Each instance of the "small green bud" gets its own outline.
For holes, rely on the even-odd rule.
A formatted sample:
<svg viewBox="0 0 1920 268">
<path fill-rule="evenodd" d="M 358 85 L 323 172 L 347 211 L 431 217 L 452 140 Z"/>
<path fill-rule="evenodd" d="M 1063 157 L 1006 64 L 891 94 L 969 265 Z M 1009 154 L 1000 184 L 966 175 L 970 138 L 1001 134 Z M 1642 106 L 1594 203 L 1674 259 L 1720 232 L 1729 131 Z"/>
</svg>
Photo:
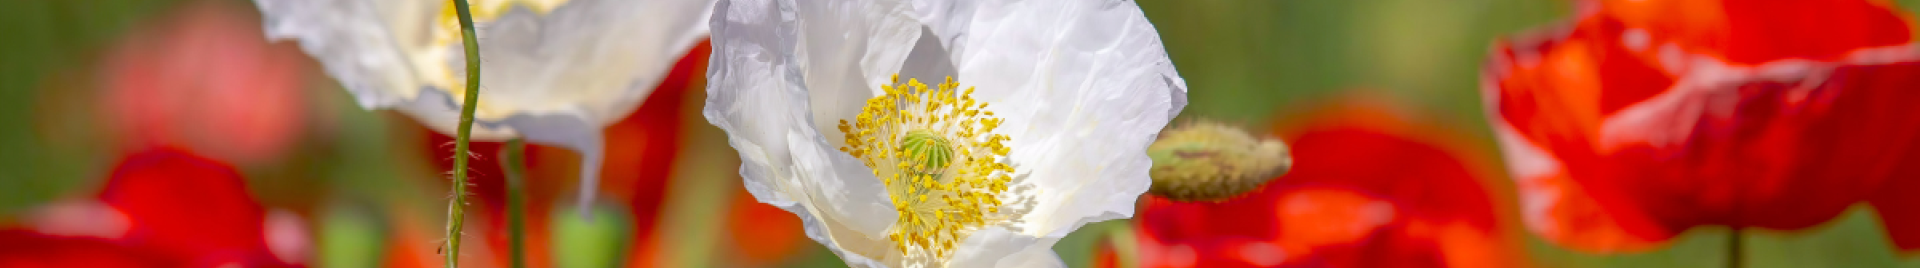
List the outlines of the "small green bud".
<svg viewBox="0 0 1920 268">
<path fill-rule="evenodd" d="M 1154 163 L 1150 172 L 1153 182 L 1150 193 L 1160 197 L 1180 201 L 1222 201 L 1245 194 L 1289 170 L 1292 160 L 1284 143 L 1275 139 L 1254 137 L 1241 129 L 1214 122 L 1201 121 L 1166 130 L 1147 150 Z"/>
</svg>

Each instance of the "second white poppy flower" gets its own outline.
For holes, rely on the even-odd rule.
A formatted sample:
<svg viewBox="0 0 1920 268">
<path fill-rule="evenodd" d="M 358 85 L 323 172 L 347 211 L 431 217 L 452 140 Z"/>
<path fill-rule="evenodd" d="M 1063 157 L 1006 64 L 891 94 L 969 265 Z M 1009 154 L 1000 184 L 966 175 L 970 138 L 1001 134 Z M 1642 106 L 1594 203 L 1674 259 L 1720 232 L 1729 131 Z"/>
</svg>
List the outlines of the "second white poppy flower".
<svg viewBox="0 0 1920 268">
<path fill-rule="evenodd" d="M 705 117 L 728 133 L 731 145 L 741 154 L 745 185 L 760 201 L 781 207 L 801 217 L 811 238 L 829 247 L 851 265 L 866 267 L 1021 267 L 1062 265 L 1050 248 L 1059 239 L 1086 223 L 1131 217 L 1136 198 L 1148 188 L 1151 162 L 1145 151 L 1158 132 L 1185 106 L 1186 86 L 1167 57 L 1155 30 L 1132 1 L 1088 0 L 1032 1 L 741 0 L 719 2 L 711 24 L 714 40 Z"/>
</svg>

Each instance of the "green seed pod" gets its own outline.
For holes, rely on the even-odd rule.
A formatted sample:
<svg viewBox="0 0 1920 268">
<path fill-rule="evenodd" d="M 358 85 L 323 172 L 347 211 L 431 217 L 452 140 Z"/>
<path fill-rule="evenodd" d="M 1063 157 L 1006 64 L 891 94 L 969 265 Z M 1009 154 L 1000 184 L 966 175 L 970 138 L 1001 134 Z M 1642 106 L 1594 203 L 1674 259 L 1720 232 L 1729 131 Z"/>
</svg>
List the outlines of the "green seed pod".
<svg viewBox="0 0 1920 268">
<path fill-rule="evenodd" d="M 938 174 L 944 171 L 952 162 L 954 155 L 953 144 L 941 136 L 925 130 L 914 130 L 908 132 L 899 143 L 899 150 L 903 151 L 909 164 L 906 171 L 912 174 Z"/>
<path fill-rule="evenodd" d="M 1222 201 L 1239 196 L 1258 188 L 1262 184 L 1286 172 L 1293 163 L 1287 147 L 1283 142 L 1270 138 L 1255 137 L 1238 128 L 1214 122 L 1200 121 L 1164 131 L 1147 150 L 1154 163 L 1150 173 L 1153 181 L 1150 193 L 1160 197 L 1180 201 Z"/>
</svg>

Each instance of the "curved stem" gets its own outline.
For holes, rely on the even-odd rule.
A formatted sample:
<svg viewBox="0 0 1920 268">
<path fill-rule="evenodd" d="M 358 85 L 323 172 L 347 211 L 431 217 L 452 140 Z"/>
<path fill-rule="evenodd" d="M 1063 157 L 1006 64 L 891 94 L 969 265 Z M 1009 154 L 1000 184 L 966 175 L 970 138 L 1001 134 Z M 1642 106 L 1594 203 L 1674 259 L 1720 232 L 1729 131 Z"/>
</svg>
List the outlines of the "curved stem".
<svg viewBox="0 0 1920 268">
<path fill-rule="evenodd" d="M 453 0 L 461 29 L 465 55 L 466 76 L 465 93 L 459 123 L 457 128 L 453 182 L 453 195 L 449 205 L 449 213 L 447 221 L 446 257 L 445 268 L 457 268 L 464 217 L 464 206 L 466 197 L 469 145 L 471 132 L 477 100 L 480 71 L 476 37 L 468 0 Z"/>
<path fill-rule="evenodd" d="M 504 169 L 507 187 L 506 189 L 509 236 L 510 268 L 526 268 L 525 249 L 525 197 L 524 158 L 524 147 L 521 139 L 512 139 L 507 142 L 501 153 L 500 164 Z"/>
</svg>

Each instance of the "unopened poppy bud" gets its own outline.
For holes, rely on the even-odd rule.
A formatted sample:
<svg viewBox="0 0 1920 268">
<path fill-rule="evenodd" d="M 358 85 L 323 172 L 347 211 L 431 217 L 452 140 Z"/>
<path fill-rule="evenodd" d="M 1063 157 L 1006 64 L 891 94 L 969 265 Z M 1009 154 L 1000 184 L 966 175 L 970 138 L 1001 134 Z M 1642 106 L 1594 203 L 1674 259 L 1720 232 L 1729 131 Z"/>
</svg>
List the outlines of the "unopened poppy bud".
<svg viewBox="0 0 1920 268">
<path fill-rule="evenodd" d="M 1153 161 L 1151 193 L 1160 197 L 1180 201 L 1221 201 L 1242 195 L 1290 169 L 1292 160 L 1284 143 L 1275 139 L 1255 137 L 1238 128 L 1214 122 L 1201 121 L 1166 130 L 1147 150 Z"/>
</svg>

